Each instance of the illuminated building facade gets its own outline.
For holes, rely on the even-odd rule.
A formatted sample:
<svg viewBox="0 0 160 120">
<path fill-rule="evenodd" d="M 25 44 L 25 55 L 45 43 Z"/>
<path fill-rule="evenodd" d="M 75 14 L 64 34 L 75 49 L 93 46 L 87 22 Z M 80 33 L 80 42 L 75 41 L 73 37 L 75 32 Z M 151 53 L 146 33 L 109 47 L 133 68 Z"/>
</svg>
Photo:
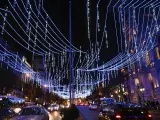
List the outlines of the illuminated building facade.
<svg viewBox="0 0 160 120">
<path fill-rule="evenodd" d="M 160 82 L 160 53 L 159 49 L 160 47 L 158 44 L 155 48 L 150 51 L 146 51 L 145 55 L 140 60 L 140 61 L 133 64 L 132 64 L 130 69 L 128 69 L 128 79 L 124 82 L 125 90 L 128 94 L 129 99 L 130 97 L 131 102 L 138 103 L 143 103 L 143 102 L 148 100 L 151 101 L 160 101 L 160 86 L 159 88 Z"/>
</svg>

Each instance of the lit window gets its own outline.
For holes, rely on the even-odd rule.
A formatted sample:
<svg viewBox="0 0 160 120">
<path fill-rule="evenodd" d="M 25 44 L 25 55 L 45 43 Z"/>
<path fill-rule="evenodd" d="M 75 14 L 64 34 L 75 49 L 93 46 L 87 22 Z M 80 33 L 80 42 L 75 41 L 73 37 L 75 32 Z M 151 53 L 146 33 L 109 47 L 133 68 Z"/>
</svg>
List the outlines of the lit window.
<svg viewBox="0 0 160 120">
<path fill-rule="evenodd" d="M 136 31 L 134 29 L 133 31 L 134 35 L 136 35 Z"/>
<path fill-rule="evenodd" d="M 154 88 L 160 87 L 159 86 L 158 81 L 155 79 L 153 77 L 151 73 L 149 73 L 148 76 L 148 80 L 153 82 L 153 84 Z"/>
<path fill-rule="evenodd" d="M 160 60 L 160 56 L 158 47 L 155 48 L 155 49 L 158 60 Z"/>
<path fill-rule="evenodd" d="M 156 86 L 155 84 L 156 88 L 160 86 L 159 85 L 157 78 L 155 81 Z"/>
<path fill-rule="evenodd" d="M 149 56 L 147 51 L 146 54 L 146 65 L 149 65 L 150 63 L 150 61 Z"/>
<path fill-rule="evenodd" d="M 123 93 L 124 92 L 124 88 L 122 88 Z"/>
<path fill-rule="evenodd" d="M 139 79 L 136 78 L 135 81 L 135 85 L 139 85 Z"/>
<path fill-rule="evenodd" d="M 148 75 L 148 80 L 152 81 L 153 79 L 152 74 L 150 72 Z"/>
</svg>

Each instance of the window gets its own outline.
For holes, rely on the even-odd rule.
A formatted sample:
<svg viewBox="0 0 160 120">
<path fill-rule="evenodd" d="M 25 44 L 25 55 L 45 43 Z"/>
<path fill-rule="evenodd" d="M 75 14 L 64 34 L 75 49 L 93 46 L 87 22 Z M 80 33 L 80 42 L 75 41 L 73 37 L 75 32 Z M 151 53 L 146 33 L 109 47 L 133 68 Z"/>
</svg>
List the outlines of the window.
<svg viewBox="0 0 160 120">
<path fill-rule="evenodd" d="M 158 60 L 160 60 L 159 48 L 157 46 L 155 49 Z"/>
<path fill-rule="evenodd" d="M 135 85 L 139 85 L 139 79 L 136 78 L 135 81 Z"/>
<path fill-rule="evenodd" d="M 148 75 L 148 80 L 151 81 L 153 80 L 152 74 L 150 72 Z"/>
<path fill-rule="evenodd" d="M 152 81 L 154 89 L 155 88 L 159 87 L 159 85 L 157 79 L 154 79 L 151 73 L 149 73 L 148 76 L 148 80 L 151 81 Z"/>
<path fill-rule="evenodd" d="M 159 87 L 159 84 L 157 78 L 155 81 L 155 88 Z"/>
<path fill-rule="evenodd" d="M 146 65 L 148 66 L 150 63 L 149 55 L 148 54 L 148 50 L 146 53 Z"/>
</svg>

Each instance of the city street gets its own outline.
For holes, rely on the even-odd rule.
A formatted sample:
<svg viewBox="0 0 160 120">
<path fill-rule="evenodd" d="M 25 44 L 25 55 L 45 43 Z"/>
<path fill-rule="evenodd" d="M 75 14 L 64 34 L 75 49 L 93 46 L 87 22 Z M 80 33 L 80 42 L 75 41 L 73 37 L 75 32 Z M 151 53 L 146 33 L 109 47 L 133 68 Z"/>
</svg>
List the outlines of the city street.
<svg viewBox="0 0 160 120">
<path fill-rule="evenodd" d="M 78 108 L 80 112 L 84 119 L 85 120 L 98 120 L 99 110 L 89 110 L 88 106 L 78 106 Z M 158 112 L 150 112 L 152 115 L 152 119 L 155 120 L 160 120 L 160 113 Z"/>
<path fill-rule="evenodd" d="M 85 120 L 98 120 L 99 110 L 100 109 L 94 110 L 89 110 L 88 106 L 78 106 L 78 108 L 80 112 L 84 119 Z"/>
<path fill-rule="evenodd" d="M 40 120 L 38 119 L 60 120 L 64 119 L 69 120 L 92 120 L 107 119 L 144 120 L 149 119 L 156 120 L 160 120 L 160 0 L 1 0 L 0 9 L 0 76 L 1 80 L 0 89 L 0 120 L 4 119 L 23 120 Z"/>
<path fill-rule="evenodd" d="M 58 111 L 55 111 L 50 114 L 49 115 L 50 119 L 48 120 L 61 120 L 61 117 Z"/>
</svg>

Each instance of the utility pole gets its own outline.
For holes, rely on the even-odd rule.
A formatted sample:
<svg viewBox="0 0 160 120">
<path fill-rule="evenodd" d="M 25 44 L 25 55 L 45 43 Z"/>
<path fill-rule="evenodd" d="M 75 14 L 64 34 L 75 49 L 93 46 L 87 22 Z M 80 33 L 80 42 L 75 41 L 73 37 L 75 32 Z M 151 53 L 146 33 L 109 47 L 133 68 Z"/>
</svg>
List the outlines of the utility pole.
<svg viewBox="0 0 160 120">
<path fill-rule="evenodd" d="M 73 59 L 72 61 L 73 56 L 72 45 L 72 18 L 71 20 L 72 16 L 71 18 L 72 14 L 72 10 L 71 12 L 72 8 L 71 10 L 72 5 L 71 2 L 73 1 L 70 0 L 69 3 L 69 30 L 70 44 L 70 74 L 69 87 L 69 93 L 70 97 L 69 95 L 70 99 L 70 104 L 72 104 L 72 88 L 73 74 Z"/>
</svg>

